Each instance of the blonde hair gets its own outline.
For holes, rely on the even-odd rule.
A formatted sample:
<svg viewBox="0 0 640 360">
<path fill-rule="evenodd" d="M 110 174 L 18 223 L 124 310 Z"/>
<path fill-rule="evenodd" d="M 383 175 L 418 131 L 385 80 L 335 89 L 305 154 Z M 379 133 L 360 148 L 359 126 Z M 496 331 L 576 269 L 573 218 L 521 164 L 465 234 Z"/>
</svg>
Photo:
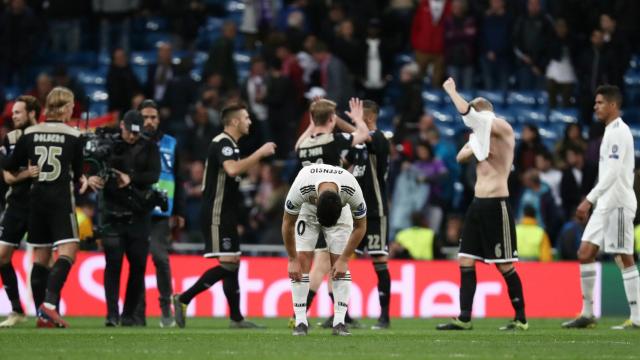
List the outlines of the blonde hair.
<svg viewBox="0 0 640 360">
<path fill-rule="evenodd" d="M 470 102 L 470 105 L 477 111 L 489 111 L 493 112 L 494 110 L 493 106 L 490 101 L 482 97 L 477 97 Z"/>
<path fill-rule="evenodd" d="M 56 87 L 51 90 L 46 99 L 46 107 L 45 109 L 47 117 L 51 118 L 56 119 L 60 118 L 65 112 L 65 108 L 74 102 L 74 95 L 72 91 L 65 87 Z"/>
<path fill-rule="evenodd" d="M 316 126 L 322 126 L 328 123 L 334 113 L 335 115 L 336 103 L 326 99 L 321 99 L 313 102 L 310 106 L 310 112 L 312 120 Z"/>
</svg>

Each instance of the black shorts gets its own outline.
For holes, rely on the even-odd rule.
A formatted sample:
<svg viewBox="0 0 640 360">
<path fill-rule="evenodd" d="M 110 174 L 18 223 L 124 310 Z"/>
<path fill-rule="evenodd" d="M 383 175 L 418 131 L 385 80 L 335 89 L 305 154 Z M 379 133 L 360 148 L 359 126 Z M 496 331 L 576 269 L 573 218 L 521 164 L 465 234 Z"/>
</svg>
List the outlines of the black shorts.
<svg viewBox="0 0 640 360">
<path fill-rule="evenodd" d="M 79 242 L 78 225 L 73 198 L 69 200 L 53 206 L 50 204 L 41 204 L 37 205 L 32 202 L 29 210 L 28 233 L 27 241 L 31 246 L 38 247 L 53 247 L 66 243 Z"/>
<path fill-rule="evenodd" d="M 205 241 L 205 252 L 204 257 L 213 258 L 223 256 L 239 256 L 241 253 L 239 236 L 237 230 L 237 225 L 233 224 L 204 224 L 202 229 Z"/>
<path fill-rule="evenodd" d="M 507 198 L 474 198 L 467 212 L 462 233 L 459 256 L 482 260 L 488 263 L 503 263 L 517 261 L 517 247 L 514 217 Z"/>
<path fill-rule="evenodd" d="M 388 227 L 387 217 L 367 217 L 367 227 L 365 236 L 356 250 L 356 253 L 360 255 L 366 251 L 369 255 L 377 256 L 384 255 L 388 255 L 387 231 Z"/>
<path fill-rule="evenodd" d="M 28 216 L 29 212 L 28 209 L 20 209 L 12 206 L 8 206 L 2 215 L 2 219 L 0 222 L 0 244 L 10 246 L 19 247 L 21 241 L 27 232 L 28 228 Z"/>
</svg>

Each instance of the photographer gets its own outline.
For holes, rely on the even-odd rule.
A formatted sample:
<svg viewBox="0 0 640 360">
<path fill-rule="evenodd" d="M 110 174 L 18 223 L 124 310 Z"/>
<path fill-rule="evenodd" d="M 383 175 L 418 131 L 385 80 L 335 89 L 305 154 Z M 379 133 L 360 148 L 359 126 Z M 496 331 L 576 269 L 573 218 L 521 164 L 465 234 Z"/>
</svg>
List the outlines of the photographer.
<svg viewBox="0 0 640 360">
<path fill-rule="evenodd" d="M 160 117 L 156 103 L 152 100 L 145 100 L 140 104 L 139 109 L 144 121 L 144 130 L 151 140 L 157 144 L 161 155 L 161 169 L 160 180 L 153 187 L 166 192 L 168 199 L 168 207 L 164 210 L 157 207 L 152 212 L 150 239 L 150 251 L 156 271 L 157 286 L 159 293 L 159 302 L 162 315 L 160 321 L 160 327 L 173 327 L 175 324 L 171 310 L 172 281 L 169 257 L 169 250 L 171 246 L 171 229 L 182 229 L 185 223 L 184 214 L 185 204 L 184 193 L 180 168 L 178 148 L 176 139 L 159 129 Z M 136 319 L 144 319 L 146 305 L 144 293 L 136 310 Z"/>
<path fill-rule="evenodd" d="M 151 212 L 158 202 L 157 195 L 151 187 L 159 180 L 161 168 L 159 151 L 156 144 L 141 137 L 143 126 L 143 118 L 137 110 L 129 110 L 120 123 L 120 141 L 114 141 L 107 163 L 108 167 L 103 173 L 103 200 L 100 205 L 103 219 L 103 245 L 105 253 L 106 263 L 104 278 L 107 307 L 106 326 L 115 326 L 119 323 L 123 326 L 145 326 L 145 320 L 135 317 L 134 312 L 145 290 L 144 278 L 149 247 L 149 237 L 151 226 Z M 123 255 L 126 255 L 130 266 L 125 300 L 121 318 L 119 313 L 118 302 Z"/>
</svg>

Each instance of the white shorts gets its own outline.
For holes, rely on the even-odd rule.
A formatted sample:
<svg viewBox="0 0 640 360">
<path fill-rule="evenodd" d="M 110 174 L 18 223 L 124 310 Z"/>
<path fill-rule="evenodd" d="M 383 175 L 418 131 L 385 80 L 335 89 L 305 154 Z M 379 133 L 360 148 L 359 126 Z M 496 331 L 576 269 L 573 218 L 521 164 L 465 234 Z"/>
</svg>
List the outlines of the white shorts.
<svg viewBox="0 0 640 360">
<path fill-rule="evenodd" d="M 340 255 L 342 254 L 353 230 L 353 220 L 348 205 L 342 209 L 341 217 L 338 220 L 337 224 L 331 227 L 323 227 L 319 224 L 315 215 L 301 213 L 296 221 L 295 228 L 296 250 L 311 252 L 316 250 L 316 244 L 321 231 L 327 244 L 327 249 L 330 253 Z"/>
<path fill-rule="evenodd" d="M 582 241 L 587 241 L 596 245 L 606 253 L 613 254 L 634 254 L 634 230 L 633 221 L 635 216 L 635 212 L 622 208 L 617 209 L 595 210 L 589 219 L 582 237 Z"/>
</svg>

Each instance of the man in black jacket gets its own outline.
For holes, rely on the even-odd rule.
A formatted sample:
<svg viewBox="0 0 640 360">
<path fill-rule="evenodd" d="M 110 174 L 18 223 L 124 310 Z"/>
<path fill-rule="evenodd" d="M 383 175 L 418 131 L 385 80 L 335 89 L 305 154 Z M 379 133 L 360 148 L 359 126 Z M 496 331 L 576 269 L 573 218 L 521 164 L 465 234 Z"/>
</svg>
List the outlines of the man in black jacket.
<svg viewBox="0 0 640 360">
<path fill-rule="evenodd" d="M 154 207 L 147 199 L 154 183 L 158 182 L 161 173 L 160 156 L 156 143 L 140 137 L 143 127 L 143 118 L 137 110 L 130 110 L 125 115 L 120 125 L 122 142 L 117 143 L 109 160 L 109 165 L 114 175 L 104 180 L 104 202 L 100 206 L 105 225 L 103 240 L 106 262 L 104 278 L 107 310 L 106 326 L 115 326 L 119 323 L 123 326 L 145 326 L 145 321 L 134 316 L 134 312 L 145 290 L 144 278 L 149 247 L 149 237 L 151 226 L 151 213 Z M 121 316 L 118 307 L 118 299 L 123 255 L 126 254 L 129 265 L 129 274 L 123 310 Z"/>
</svg>

